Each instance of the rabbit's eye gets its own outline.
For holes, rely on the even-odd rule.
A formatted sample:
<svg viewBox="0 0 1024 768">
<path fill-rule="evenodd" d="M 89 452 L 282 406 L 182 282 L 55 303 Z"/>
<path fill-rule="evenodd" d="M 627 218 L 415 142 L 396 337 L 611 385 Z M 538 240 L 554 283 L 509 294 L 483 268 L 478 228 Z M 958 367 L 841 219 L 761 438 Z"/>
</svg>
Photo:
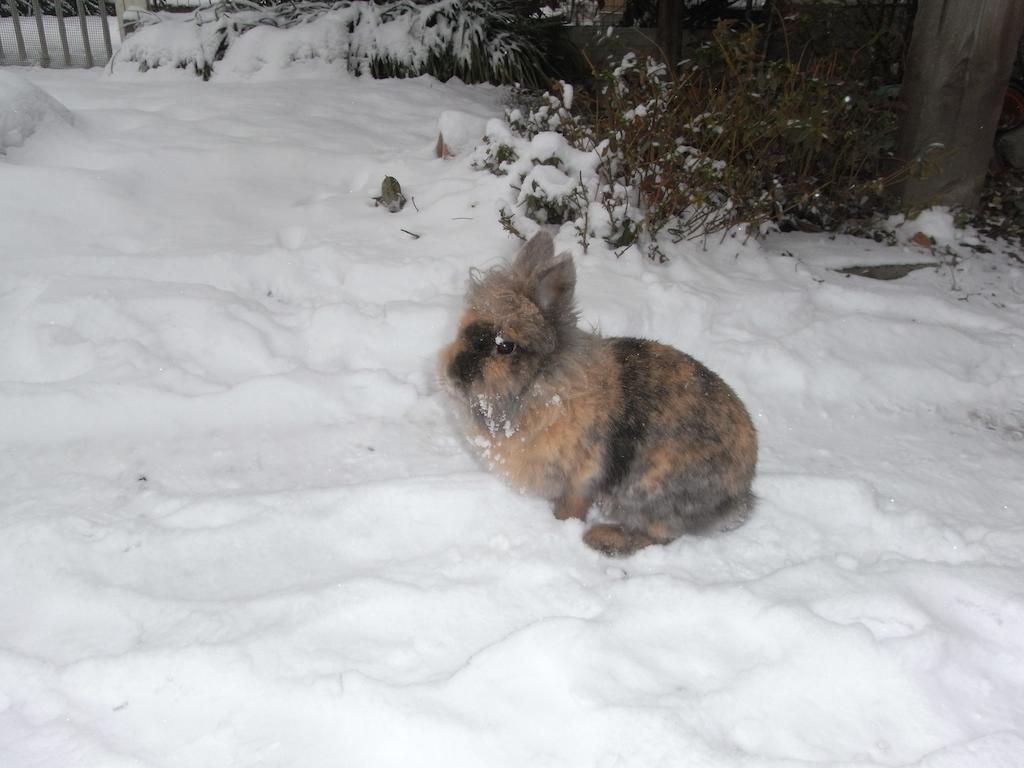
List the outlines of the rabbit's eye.
<svg viewBox="0 0 1024 768">
<path fill-rule="evenodd" d="M 500 355 L 509 355 L 516 351 L 517 347 L 515 343 L 511 341 L 500 339 L 495 339 L 495 350 Z"/>
</svg>

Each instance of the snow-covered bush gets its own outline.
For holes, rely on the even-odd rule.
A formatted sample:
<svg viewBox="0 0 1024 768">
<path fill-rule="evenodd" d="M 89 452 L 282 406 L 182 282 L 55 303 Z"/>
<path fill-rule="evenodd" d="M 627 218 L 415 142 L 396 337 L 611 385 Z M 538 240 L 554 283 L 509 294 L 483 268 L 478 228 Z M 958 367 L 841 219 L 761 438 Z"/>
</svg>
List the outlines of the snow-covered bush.
<svg viewBox="0 0 1024 768">
<path fill-rule="evenodd" d="M 663 258 L 658 238 L 687 239 L 739 227 L 756 236 L 778 229 L 855 229 L 886 208 L 886 190 L 900 172 L 890 158 L 896 131 L 895 115 L 884 96 L 846 77 L 834 59 L 805 62 L 763 59 L 757 47 L 757 31 L 738 33 L 720 25 L 714 39 L 680 75 L 671 74 L 663 65 L 627 55 L 617 68 L 596 74 L 594 86 L 578 97 L 564 85 L 561 93 L 522 98 L 506 112 L 507 132 L 516 138 L 497 141 L 492 130 L 477 159 L 478 167 L 511 174 L 513 206 L 502 215 L 506 227 L 521 215 L 540 221 L 572 220 L 583 237 L 600 236 L 616 248 L 637 244 L 655 259 Z M 585 167 L 558 168 L 578 182 L 569 186 L 550 171 L 533 171 L 508 161 L 542 163 L 533 142 L 556 130 L 568 147 L 589 157 Z M 541 175 L 543 195 L 531 189 Z"/>
<path fill-rule="evenodd" d="M 143 71 L 158 67 L 187 68 L 207 80 L 222 60 L 235 71 L 253 72 L 270 63 L 279 66 L 312 59 L 342 63 L 350 72 L 378 77 L 404 77 L 432 74 L 443 81 L 456 76 L 467 82 L 539 84 L 541 55 L 516 7 L 516 0 L 441 0 L 422 4 L 407 0 L 379 3 L 368 0 L 344 0 L 329 3 L 306 0 L 282 5 L 264 6 L 242 0 L 222 0 L 188 15 L 161 13 L 143 16 L 140 28 L 126 39 L 112 67 L 134 66 Z"/>
<path fill-rule="evenodd" d="M 526 238 L 536 226 L 528 221 L 543 224 L 574 223 L 581 242 L 586 244 L 590 237 L 608 235 L 598 220 L 591 222 L 592 203 L 600 194 L 599 151 L 576 149 L 567 136 L 550 129 L 561 125 L 561 117 L 569 115 L 565 104 L 571 101 L 571 90 L 567 90 L 568 96 L 545 95 L 546 107 L 524 113 L 518 110 L 508 111 L 505 121 L 489 120 L 482 143 L 474 151 L 472 163 L 475 168 L 510 178 L 510 200 L 501 208 L 500 217 L 503 225 L 510 233 Z M 523 135 L 528 123 L 530 127 L 529 136 Z"/>
</svg>

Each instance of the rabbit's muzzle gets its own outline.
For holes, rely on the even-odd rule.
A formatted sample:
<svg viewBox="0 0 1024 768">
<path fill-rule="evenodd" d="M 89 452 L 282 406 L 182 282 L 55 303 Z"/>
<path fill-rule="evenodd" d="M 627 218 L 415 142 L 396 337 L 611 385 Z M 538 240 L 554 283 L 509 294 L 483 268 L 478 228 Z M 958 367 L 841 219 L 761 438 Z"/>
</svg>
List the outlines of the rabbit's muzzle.
<svg viewBox="0 0 1024 768">
<path fill-rule="evenodd" d="M 446 369 L 448 380 L 466 390 L 475 382 L 482 378 L 485 360 L 493 354 L 498 330 L 489 323 L 477 321 L 469 323 L 462 331 L 460 337 L 450 350 L 455 353 Z"/>
<path fill-rule="evenodd" d="M 475 350 L 467 350 L 457 353 L 448 367 L 447 373 L 449 380 L 467 390 L 482 374 L 484 360 L 487 355 Z"/>
</svg>

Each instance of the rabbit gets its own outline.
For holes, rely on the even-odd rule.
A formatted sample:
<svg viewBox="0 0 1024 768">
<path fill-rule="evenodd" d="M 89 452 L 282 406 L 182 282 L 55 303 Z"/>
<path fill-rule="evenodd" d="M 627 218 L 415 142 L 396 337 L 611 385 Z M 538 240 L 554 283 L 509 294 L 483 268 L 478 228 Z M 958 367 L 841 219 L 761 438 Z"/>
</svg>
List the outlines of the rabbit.
<svg viewBox="0 0 1024 768">
<path fill-rule="evenodd" d="M 574 298 L 576 271 L 570 254 L 555 256 L 552 236 L 542 231 L 531 238 L 510 265 L 472 274 L 456 339 L 439 353 L 439 375 L 467 438 L 488 466 L 518 489 L 551 500 L 556 519 L 585 518 L 593 506 L 603 521 L 590 526 L 582 536 L 587 545 L 609 556 L 626 556 L 647 545 L 669 543 L 684 534 L 728 530 L 744 523 L 755 502 L 751 490 L 757 455 L 757 433 L 741 400 L 720 377 L 693 358 L 669 346 L 640 338 L 604 337 L 578 328 Z"/>
</svg>

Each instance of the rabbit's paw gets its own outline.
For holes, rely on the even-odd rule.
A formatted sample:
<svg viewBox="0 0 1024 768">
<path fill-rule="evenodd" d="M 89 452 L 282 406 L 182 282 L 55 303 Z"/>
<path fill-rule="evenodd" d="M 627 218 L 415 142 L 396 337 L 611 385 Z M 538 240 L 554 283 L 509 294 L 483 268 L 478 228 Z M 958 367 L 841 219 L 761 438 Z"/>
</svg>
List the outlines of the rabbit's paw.
<svg viewBox="0 0 1024 768">
<path fill-rule="evenodd" d="M 578 496 L 569 495 L 559 499 L 554 503 L 553 510 L 554 517 L 559 520 L 574 519 L 584 520 L 586 516 L 591 503 L 586 499 Z"/>
<path fill-rule="evenodd" d="M 655 539 L 642 532 L 634 531 L 629 531 L 619 526 L 607 524 L 596 524 L 588 529 L 583 536 L 583 541 L 592 548 L 608 556 L 625 557 L 646 546 L 656 543 Z"/>
</svg>

